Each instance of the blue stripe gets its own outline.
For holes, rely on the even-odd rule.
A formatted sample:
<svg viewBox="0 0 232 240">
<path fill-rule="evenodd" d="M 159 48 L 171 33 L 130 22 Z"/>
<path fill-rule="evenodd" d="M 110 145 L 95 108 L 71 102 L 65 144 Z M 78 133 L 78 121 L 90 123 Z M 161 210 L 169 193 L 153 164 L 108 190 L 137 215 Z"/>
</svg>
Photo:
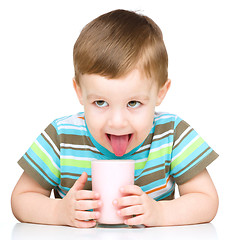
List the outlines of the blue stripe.
<svg viewBox="0 0 232 240">
<path fill-rule="evenodd" d="M 155 200 L 158 201 L 159 201 L 168 197 L 174 192 L 175 188 L 175 183 L 173 183 L 171 189 L 165 193 L 160 196 L 156 197 Z"/>
<path fill-rule="evenodd" d="M 57 125 L 59 125 L 59 123 L 72 117 L 74 115 L 68 115 L 70 116 L 65 116 L 57 119 L 53 122 Z"/>
<path fill-rule="evenodd" d="M 88 136 L 87 132 L 83 130 L 73 129 L 67 129 L 61 128 L 63 129 L 59 129 L 59 134 L 75 135 L 80 136 L 78 135 L 84 136 Z"/>
<path fill-rule="evenodd" d="M 60 166 L 60 158 L 58 158 L 53 149 L 43 137 L 41 134 L 37 139 L 37 140 L 39 143 L 47 152 L 52 158 L 53 160 L 57 165 L 58 166 Z"/>
<path fill-rule="evenodd" d="M 172 122 L 174 123 L 174 119 L 172 118 L 165 118 L 163 119 L 159 119 L 155 121 L 156 127 L 158 125 L 162 125 L 167 123 Z"/>
<path fill-rule="evenodd" d="M 173 158 L 182 151 L 182 149 L 188 145 L 194 138 L 198 136 L 197 132 L 193 130 L 190 134 L 183 139 L 182 140 L 179 145 L 175 148 L 173 150 L 172 154 L 172 158 Z"/>
<path fill-rule="evenodd" d="M 175 175 L 176 178 L 187 172 L 187 171 L 193 167 L 198 165 L 199 161 L 200 162 L 206 157 L 214 150 L 210 149 L 205 153 L 196 161 L 184 170 L 179 173 L 180 174 Z M 180 168 L 179 166 L 179 169 L 181 169 L 185 168 L 183 167 L 187 165 L 187 164 L 184 165 Z M 176 172 L 178 172 L 175 168 L 175 171 L 171 173 L 174 174 Z"/>
<path fill-rule="evenodd" d="M 142 186 L 142 188 L 144 191 L 148 191 L 157 187 L 165 185 L 168 177 L 168 176 L 166 173 L 166 177 L 150 183 L 146 185 Z"/>
<path fill-rule="evenodd" d="M 63 190 L 68 191 L 71 189 L 69 188 L 63 187 L 59 185 L 57 188 L 57 190 L 63 194 L 63 195 L 67 195 L 66 194 Z M 64 198 L 62 196 L 59 197 Z"/>
<path fill-rule="evenodd" d="M 178 172 L 182 169 L 183 169 L 191 162 L 196 158 L 203 152 L 208 148 L 207 142 L 206 144 L 205 142 L 200 146 L 191 154 L 187 157 L 180 163 L 174 168 L 172 169 L 171 174 L 174 174 Z M 198 164 L 196 163 L 200 160 L 198 160 L 194 162 L 193 165 Z M 213 149 L 209 150 L 212 151 L 212 150 Z M 203 157 L 205 155 L 204 153 Z M 198 158 L 201 159 L 203 158 Z"/>
<path fill-rule="evenodd" d="M 30 148 L 27 152 L 27 153 L 32 160 L 33 158 L 33 161 L 37 163 L 43 170 L 54 182 L 59 183 L 60 181 L 60 179 L 55 176 L 50 170 L 49 168 L 43 160 Z M 43 175 L 45 179 L 45 176 L 39 169 L 40 175 Z M 31 163 L 30 159 L 29 160 Z M 33 162 L 32 164 L 34 165 Z"/>
<path fill-rule="evenodd" d="M 85 125 L 81 125 L 71 124 L 67 124 L 63 123 L 63 124 L 58 125 L 59 129 L 62 129 L 63 126 L 64 128 L 67 127 L 72 127 L 77 128 L 75 127 L 82 128 L 83 128 L 83 129 L 85 132 L 84 128 L 85 129 Z"/>
<path fill-rule="evenodd" d="M 93 153 L 92 151 L 88 150 L 81 150 L 66 148 L 61 147 L 61 156 L 69 156 L 78 157 L 83 158 L 81 157 L 92 158 L 99 158 L 100 153 Z"/>
<path fill-rule="evenodd" d="M 45 176 L 47 175 L 44 175 L 36 165 L 32 162 L 31 161 L 26 155 L 24 155 L 24 159 L 27 161 L 30 166 L 36 170 L 36 173 L 37 171 L 39 175 L 40 174 L 42 178 L 43 178 L 51 185 L 56 186 L 51 180 L 50 182 L 50 179 Z M 56 176 L 54 180 L 54 178 L 50 177 L 52 176 L 48 174 L 48 175 L 53 181 L 57 183 L 57 185 L 60 183 L 60 179 L 57 179 Z M 55 181 L 55 179 L 58 180 L 59 181 Z M 52 175 L 54 176 L 53 173 Z"/>
<path fill-rule="evenodd" d="M 167 136 L 159 140 L 154 140 L 156 141 L 152 142 L 151 150 L 153 149 L 161 146 L 168 143 L 173 142 L 173 135 L 171 132 L 171 135 L 167 135 Z"/>
<path fill-rule="evenodd" d="M 178 125 L 182 120 L 181 118 L 177 117 L 176 116 L 175 121 L 175 122 L 174 128 L 175 130 Z"/>
<path fill-rule="evenodd" d="M 85 168 L 70 166 L 62 166 L 61 169 L 62 172 L 74 174 L 80 174 L 80 175 L 84 172 L 85 172 L 89 175 L 91 175 L 91 168 Z"/>
</svg>

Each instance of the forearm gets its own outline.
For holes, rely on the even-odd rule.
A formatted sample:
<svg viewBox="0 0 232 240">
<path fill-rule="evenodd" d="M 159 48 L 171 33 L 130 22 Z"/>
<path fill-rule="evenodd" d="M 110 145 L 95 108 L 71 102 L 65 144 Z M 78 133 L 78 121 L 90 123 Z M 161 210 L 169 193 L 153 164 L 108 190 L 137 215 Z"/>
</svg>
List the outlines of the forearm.
<svg viewBox="0 0 232 240">
<path fill-rule="evenodd" d="M 58 205 L 61 200 L 56 199 L 52 199 L 44 195 L 39 193 L 29 192 L 24 192 L 26 193 L 21 193 L 14 196 L 12 196 L 12 209 L 15 216 L 19 221 L 24 222 L 47 224 L 61 225 L 63 223 L 60 220 L 59 216 Z"/>
<path fill-rule="evenodd" d="M 202 193 L 189 193 L 178 198 L 174 200 L 168 201 L 159 201 L 160 207 L 160 221 L 159 225 L 162 226 L 177 225 L 196 224 L 200 223 L 209 222 L 215 217 L 217 211 L 218 205 L 218 199 L 206 194 Z"/>
<path fill-rule="evenodd" d="M 50 191 L 43 188 L 31 177 L 24 172 L 13 190 L 11 200 L 12 210 L 16 218 L 22 222 L 57 225 L 67 225 L 75 227 L 86 228 L 92 227 L 96 225 L 96 220 L 99 216 L 99 212 L 96 210 L 101 206 L 101 202 L 99 199 L 99 194 L 88 190 L 83 190 L 84 186 L 87 181 L 88 177 L 87 173 L 84 172 L 74 184 L 63 199 L 50 199 Z M 91 209 L 96 211 L 87 211 Z"/>
</svg>

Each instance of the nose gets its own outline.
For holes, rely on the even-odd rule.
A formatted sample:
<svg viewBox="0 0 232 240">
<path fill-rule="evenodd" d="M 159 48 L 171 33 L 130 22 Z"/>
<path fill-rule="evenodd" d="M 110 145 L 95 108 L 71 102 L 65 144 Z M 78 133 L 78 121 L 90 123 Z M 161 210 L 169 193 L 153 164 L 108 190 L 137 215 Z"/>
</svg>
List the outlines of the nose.
<svg viewBox="0 0 232 240">
<path fill-rule="evenodd" d="M 109 115 L 108 122 L 108 126 L 112 129 L 121 129 L 125 128 L 128 124 L 128 120 L 125 112 L 121 110 L 113 110 L 115 111 L 111 111 L 111 113 Z"/>
</svg>

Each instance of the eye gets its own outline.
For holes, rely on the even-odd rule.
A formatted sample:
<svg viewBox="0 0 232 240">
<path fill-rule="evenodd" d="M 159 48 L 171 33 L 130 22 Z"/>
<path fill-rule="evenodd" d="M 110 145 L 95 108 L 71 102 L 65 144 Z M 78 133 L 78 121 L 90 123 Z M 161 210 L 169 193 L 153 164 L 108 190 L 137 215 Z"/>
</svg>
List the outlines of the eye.
<svg viewBox="0 0 232 240">
<path fill-rule="evenodd" d="M 97 107 L 104 107 L 108 106 L 108 103 L 102 100 L 99 100 L 94 102 Z"/>
<path fill-rule="evenodd" d="M 140 106 L 142 104 L 138 101 L 131 101 L 128 103 L 128 107 L 132 108 L 136 108 Z"/>
</svg>

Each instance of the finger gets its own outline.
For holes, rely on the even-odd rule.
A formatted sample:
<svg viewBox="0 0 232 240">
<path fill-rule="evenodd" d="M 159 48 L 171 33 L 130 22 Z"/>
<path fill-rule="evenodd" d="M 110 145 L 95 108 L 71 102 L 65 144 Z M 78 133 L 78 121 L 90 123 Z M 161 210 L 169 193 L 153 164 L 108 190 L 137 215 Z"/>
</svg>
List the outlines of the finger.
<svg viewBox="0 0 232 240">
<path fill-rule="evenodd" d="M 125 208 L 122 209 L 117 211 L 118 215 L 121 216 L 128 216 L 139 215 L 144 213 L 144 207 L 141 205 L 135 205 L 137 206 L 133 206 Z"/>
<path fill-rule="evenodd" d="M 89 190 L 80 190 L 76 192 L 75 195 L 75 199 L 78 200 L 84 200 L 99 199 L 100 197 L 101 196 L 97 193 Z"/>
<path fill-rule="evenodd" d="M 100 217 L 100 213 L 96 211 L 95 212 L 85 211 L 76 211 L 75 215 L 75 219 L 79 220 L 83 220 L 88 221 L 86 220 L 91 220 L 95 219 L 95 220 L 99 218 Z"/>
<path fill-rule="evenodd" d="M 96 200 L 78 200 L 80 201 L 76 201 L 75 211 L 76 210 L 86 210 L 95 209 L 101 207 L 102 203 L 102 201 Z"/>
<path fill-rule="evenodd" d="M 138 196 L 127 196 L 125 197 L 124 197 L 114 200 L 113 204 L 116 206 L 123 207 L 129 206 L 142 204 L 142 201 L 140 197 Z"/>
<path fill-rule="evenodd" d="M 93 220 L 89 221 L 84 221 L 76 220 L 74 223 L 74 227 L 81 228 L 90 228 L 95 226 L 96 225 L 96 221 Z"/>
<path fill-rule="evenodd" d="M 139 225 L 143 224 L 143 217 L 144 219 L 143 215 L 139 215 L 131 218 L 127 218 L 129 219 L 124 220 L 124 223 L 127 225 Z"/>
<path fill-rule="evenodd" d="M 128 195 L 136 195 L 140 196 L 144 193 L 141 188 L 135 185 L 127 185 L 120 188 L 121 193 Z"/>
<path fill-rule="evenodd" d="M 81 190 L 83 189 L 86 182 L 87 182 L 88 176 L 86 172 L 83 172 L 81 176 L 77 179 L 72 188 L 72 189 L 77 190 Z"/>
</svg>

